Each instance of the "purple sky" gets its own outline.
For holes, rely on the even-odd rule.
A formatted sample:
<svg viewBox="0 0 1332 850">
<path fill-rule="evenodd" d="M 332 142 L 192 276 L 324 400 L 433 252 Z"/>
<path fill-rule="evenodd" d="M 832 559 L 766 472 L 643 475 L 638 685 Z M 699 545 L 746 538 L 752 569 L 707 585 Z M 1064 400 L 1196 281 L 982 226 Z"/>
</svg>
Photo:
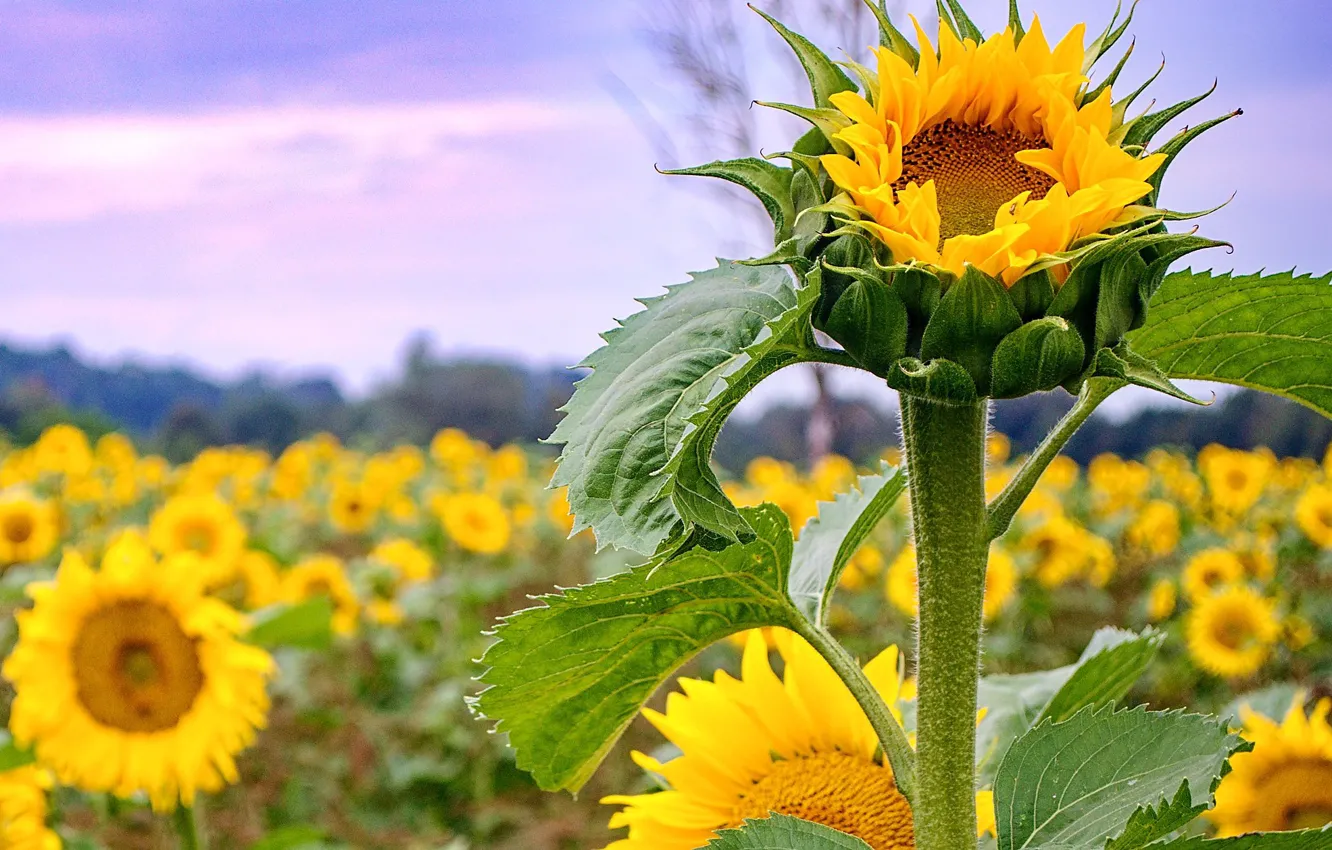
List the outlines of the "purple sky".
<svg viewBox="0 0 1332 850">
<path fill-rule="evenodd" d="M 667 125 L 673 105 L 641 37 L 644 0 L 426 0 L 241 0 L 68 3 L 11 1 L 0 6 L 0 278 L 5 281 L 0 337 L 27 342 L 66 340 L 99 359 L 183 360 L 226 376 L 254 363 L 335 371 L 353 389 L 391 372 L 404 339 L 427 330 L 445 351 L 517 354 L 532 362 L 572 362 L 597 344 L 596 333 L 635 308 L 632 302 L 742 246 L 713 197 L 653 172 L 654 151 L 611 93 L 621 80 Z M 1332 269 L 1332 171 L 1326 141 L 1332 133 L 1332 84 L 1321 2 L 1302 0 L 1256 5 L 1246 0 L 1146 0 L 1133 27 L 1139 44 L 1126 78 L 1137 82 L 1166 54 L 1168 66 L 1153 93 L 1164 102 L 1195 93 L 1219 78 L 1219 92 L 1191 116 L 1195 122 L 1241 105 L 1247 114 L 1203 138 L 1170 172 L 1163 201 L 1179 210 L 1210 207 L 1237 193 L 1231 206 L 1203 223 L 1204 233 L 1235 242 L 1237 250 L 1198 261 L 1221 268 Z M 1114 0 L 1027 2 L 1060 32 L 1084 17 L 1100 27 Z M 1006 2 L 973 0 L 975 15 L 986 29 L 1000 25 Z M 746 38 L 769 38 L 765 24 L 753 17 Z M 755 80 L 790 98 L 787 79 Z M 912 0 L 898 5 L 923 14 L 934 3 Z M 779 150 L 787 141 L 775 135 L 763 147 Z"/>
</svg>

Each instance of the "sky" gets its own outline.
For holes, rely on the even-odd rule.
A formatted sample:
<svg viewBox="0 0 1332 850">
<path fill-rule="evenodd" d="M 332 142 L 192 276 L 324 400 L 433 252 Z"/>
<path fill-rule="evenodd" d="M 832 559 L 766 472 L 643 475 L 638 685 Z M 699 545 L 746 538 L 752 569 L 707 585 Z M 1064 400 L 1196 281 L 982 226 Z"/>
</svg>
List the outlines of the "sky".
<svg viewBox="0 0 1332 850">
<path fill-rule="evenodd" d="M 570 364 L 598 344 L 597 333 L 636 309 L 633 298 L 652 295 L 721 256 L 762 248 L 735 210 L 685 178 L 659 176 L 663 138 L 678 134 L 683 101 L 647 43 L 648 0 L 376 0 L 248 0 L 97 2 L 5 2 L 0 14 L 0 339 L 28 343 L 65 342 L 98 361 L 182 362 L 226 378 L 259 364 L 286 373 L 327 372 L 355 393 L 392 374 L 407 338 L 424 331 L 444 353 L 515 356 L 533 364 Z M 1165 104 L 1218 84 L 1216 95 L 1190 115 L 1193 123 L 1242 106 L 1246 114 L 1201 138 L 1171 170 L 1162 201 L 1175 209 L 1202 209 L 1235 199 L 1203 223 L 1203 232 L 1236 245 L 1195 260 L 1196 267 L 1323 271 L 1332 268 L 1332 82 L 1321 0 L 1144 0 L 1132 28 L 1138 42 L 1124 79 L 1140 81 L 1166 56 L 1166 69 L 1151 93 Z M 773 37 L 760 18 L 737 13 L 755 87 L 763 97 L 797 97 L 788 74 L 765 53 Z M 1055 32 L 1083 19 L 1102 26 L 1114 0 L 1027 2 Z M 972 13 L 986 30 L 1003 24 L 1004 0 L 971 0 Z M 761 147 L 781 150 L 791 125 L 767 122 Z M 898 0 L 898 9 L 925 14 L 933 2 Z"/>
</svg>

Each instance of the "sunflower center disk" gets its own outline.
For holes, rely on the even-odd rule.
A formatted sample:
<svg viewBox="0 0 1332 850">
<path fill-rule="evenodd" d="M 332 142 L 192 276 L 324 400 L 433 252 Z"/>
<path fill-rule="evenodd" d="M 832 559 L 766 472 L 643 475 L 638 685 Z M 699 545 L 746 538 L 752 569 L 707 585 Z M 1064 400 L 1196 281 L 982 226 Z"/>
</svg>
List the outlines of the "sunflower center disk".
<svg viewBox="0 0 1332 850">
<path fill-rule="evenodd" d="M 864 758 L 838 752 L 834 752 L 778 762 L 771 773 L 755 784 L 734 808 L 731 826 L 738 826 L 747 818 L 762 818 L 776 812 L 823 824 L 860 838 L 876 850 L 915 850 L 910 805 L 897 789 L 890 770 Z"/>
<path fill-rule="evenodd" d="M 1264 809 L 1270 807 L 1270 819 L 1258 825 L 1261 829 L 1282 830 L 1323 827 L 1332 824 L 1332 770 L 1324 761 L 1289 764 L 1269 777 L 1263 788 L 1263 793 L 1268 799 L 1264 804 Z"/>
<path fill-rule="evenodd" d="M 2 529 L 4 537 L 7 541 L 16 544 L 27 542 L 34 532 L 34 523 L 32 517 L 26 514 L 14 513 L 5 516 Z"/>
<path fill-rule="evenodd" d="M 203 673 L 195 641 L 186 634 L 170 611 L 158 604 L 141 601 L 121 601 L 95 611 L 84 620 L 73 647 L 72 658 L 79 702 L 98 723 L 128 732 L 151 733 L 174 727 L 192 706 L 203 685 Z"/>
<path fill-rule="evenodd" d="M 922 130 L 903 149 L 903 173 L 893 187 L 899 191 L 912 181 L 920 185 L 934 179 L 941 222 L 941 242 L 958 235 L 979 235 L 994 229 L 995 216 L 1000 207 L 1024 191 L 1030 191 L 1032 199 L 1043 198 L 1055 182 L 1051 176 L 1016 161 L 1015 156 L 1020 151 L 1049 147 L 1045 143 L 1012 130 L 1000 131 L 985 126 L 962 124 L 949 119 Z"/>
<path fill-rule="evenodd" d="M 184 549 L 190 550 L 206 556 L 213 552 L 216 542 L 215 530 L 211 523 L 205 522 L 187 522 L 179 529 L 179 537 Z"/>
</svg>

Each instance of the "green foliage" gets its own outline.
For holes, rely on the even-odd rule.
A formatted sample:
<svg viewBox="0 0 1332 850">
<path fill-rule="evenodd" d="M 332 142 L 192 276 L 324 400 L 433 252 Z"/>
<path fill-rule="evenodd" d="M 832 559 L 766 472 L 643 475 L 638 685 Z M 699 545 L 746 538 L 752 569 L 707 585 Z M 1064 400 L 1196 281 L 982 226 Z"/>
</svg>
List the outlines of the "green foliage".
<svg viewBox="0 0 1332 850">
<path fill-rule="evenodd" d="M 1332 845 L 1332 825 L 1318 829 L 1311 829 L 1283 832 L 1255 833 L 1236 837 L 1217 839 L 1208 839 L 1194 836 L 1154 845 L 1157 850 L 1323 850 Z"/>
<path fill-rule="evenodd" d="M 543 605 L 507 617 L 496 632 L 498 638 L 482 659 L 488 668 L 479 679 L 488 687 L 474 700 L 478 713 L 497 722 L 497 730 L 508 733 L 519 766 L 530 772 L 545 790 L 580 789 L 653 691 L 679 666 L 711 643 L 746 629 L 775 625 L 795 627 L 800 617 L 787 596 L 787 571 L 791 563 L 792 537 L 787 518 L 773 505 L 743 510 L 757 537 L 751 542 L 712 552 L 700 546 L 673 557 L 664 557 L 604 581 L 538 599 Z"/>
<path fill-rule="evenodd" d="M 1006 290 L 1000 282 L 968 265 L 965 274 L 946 291 L 926 326 L 921 347 L 921 359 L 928 361 L 943 357 L 963 367 L 972 379 L 979 395 L 989 395 L 992 364 L 996 348 L 1002 339 L 1021 325 L 1023 321 Z"/>
<path fill-rule="evenodd" d="M 1057 317 L 1046 317 L 1026 323 L 1002 339 L 993 356 L 991 394 L 997 398 L 1020 397 L 1034 392 L 1050 390 L 1062 384 L 1080 369 L 1084 358 L 1084 345 L 1081 336 L 1064 319 Z"/>
<path fill-rule="evenodd" d="M 15 744 L 8 730 L 0 730 L 0 773 L 34 763 L 36 759 L 35 753 L 30 748 L 20 747 Z"/>
<path fill-rule="evenodd" d="M 1213 276 L 1209 273 L 1186 271 L 1167 276 L 1154 298 L 1146 326 L 1128 335 L 1134 350 L 1149 359 L 1171 378 L 1210 380 L 1239 385 L 1290 398 L 1330 417 L 1332 410 L 1332 276 L 1314 277 L 1286 273 L 1270 275 Z"/>
<path fill-rule="evenodd" d="M 756 12 L 764 18 L 782 37 L 790 46 L 808 77 L 815 105 L 822 108 L 830 105 L 829 97 L 833 94 L 844 91 L 853 91 L 857 88 L 836 63 L 805 37 L 793 32 L 764 12 L 755 8 Z"/>
<path fill-rule="evenodd" d="M 983 677 L 979 684 L 978 703 L 986 712 L 977 729 L 977 758 L 983 785 L 992 780 L 1000 762 L 1010 743 L 1043 720 L 1063 721 L 1087 706 L 1100 708 L 1123 697 L 1155 656 L 1164 636 L 1152 631 L 1139 634 L 1114 628 L 1103 628 L 1095 634 L 1076 663 L 1055 669 L 1022 674 Z"/>
<path fill-rule="evenodd" d="M 320 650 L 328 648 L 332 641 L 332 626 L 333 604 L 327 595 L 319 595 L 305 601 L 291 605 L 280 604 L 267 607 L 250 615 L 251 627 L 245 637 L 248 642 L 268 648 L 289 647 Z"/>
<path fill-rule="evenodd" d="M 671 287 L 666 295 L 643 301 L 646 308 L 603 336 L 607 343 L 582 362 L 594 371 L 580 382 L 551 441 L 565 445 L 553 484 L 569 486 L 568 497 L 579 529 L 593 527 L 600 543 L 651 554 L 669 536 L 685 537 L 695 524 L 734 541 L 750 535 L 742 518 L 722 492 L 707 462 L 720 427 L 741 397 L 764 377 L 801 357 L 814 292 L 797 289 L 786 269 L 770 266 L 745 266 L 728 262 L 716 269 L 694 275 L 692 282 Z"/>
<path fill-rule="evenodd" d="M 775 813 L 764 819 L 748 819 L 742 827 L 724 831 L 700 850 L 870 850 L 869 845 L 860 839 L 823 825 L 780 814 Z"/>
<path fill-rule="evenodd" d="M 774 223 L 774 241 L 778 244 L 788 237 L 795 222 L 795 211 L 792 200 L 792 169 L 779 167 L 763 159 L 749 157 L 727 161 L 718 161 L 694 167 L 663 171 L 671 175 L 702 176 L 715 177 L 740 186 L 752 192 L 762 204 Z"/>
<path fill-rule="evenodd" d="M 1197 800 L 1209 800 L 1229 756 L 1245 744 L 1228 731 L 1225 723 L 1212 718 L 1179 712 L 1150 712 L 1142 708 L 1117 712 L 1109 706 L 1099 710 L 1088 708 L 1061 723 L 1043 722 L 1017 740 L 1005 755 L 994 780 L 999 850 L 1052 850 L 1056 848 L 1095 847 L 1121 833 L 1139 808 L 1175 798 L 1182 779 Z"/>
<path fill-rule="evenodd" d="M 965 368 L 947 359 L 936 359 L 927 363 L 908 356 L 898 361 L 887 376 L 887 384 L 900 392 L 945 403 L 958 404 L 975 403 L 978 394 L 974 381 Z"/>
<path fill-rule="evenodd" d="M 1155 806 L 1147 805 L 1134 812 L 1122 833 L 1106 845 L 1106 850 L 1138 850 L 1182 828 L 1194 820 L 1208 808 L 1206 803 L 1194 804 L 1187 781 L 1180 786 L 1174 800 L 1164 800 Z"/>
<path fill-rule="evenodd" d="M 805 526 L 793 548 L 788 591 L 795 605 L 807 619 L 819 625 L 825 623 L 833 592 L 847 563 L 905 490 L 906 482 L 903 471 L 884 464 L 879 475 L 860 476 L 854 489 L 838 495 L 835 500 L 821 505 L 818 515 Z"/>
</svg>

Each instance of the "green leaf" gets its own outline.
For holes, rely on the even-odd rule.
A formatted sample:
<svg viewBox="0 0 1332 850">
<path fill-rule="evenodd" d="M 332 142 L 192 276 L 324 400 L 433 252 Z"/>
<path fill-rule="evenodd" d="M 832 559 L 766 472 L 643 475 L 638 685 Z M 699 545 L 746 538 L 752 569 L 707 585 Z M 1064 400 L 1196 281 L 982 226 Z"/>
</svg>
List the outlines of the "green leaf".
<svg viewBox="0 0 1332 850">
<path fill-rule="evenodd" d="M 921 359 L 928 361 L 941 357 L 961 365 L 971 377 L 979 395 L 988 395 L 993 355 L 1000 341 L 1022 324 L 1022 320 L 1006 288 L 998 281 L 969 265 L 961 278 L 950 286 L 933 312 L 925 329 L 921 349 Z"/>
<path fill-rule="evenodd" d="M 1217 89 L 1215 80 L 1212 87 L 1200 95 L 1165 108 L 1159 111 L 1142 116 L 1125 125 L 1126 131 L 1123 146 L 1144 146 L 1151 142 L 1152 138 L 1171 121 L 1211 95 Z"/>
<path fill-rule="evenodd" d="M 1081 335 L 1064 319 L 1059 317 L 1046 317 L 1026 323 L 1005 337 L 996 348 L 993 361 L 991 394 L 997 398 L 1015 398 L 1035 392 L 1053 389 L 1080 371 L 1084 356 L 1084 346 Z"/>
<path fill-rule="evenodd" d="M 797 358 L 789 344 L 803 339 L 814 291 L 797 289 L 785 268 L 724 262 L 719 268 L 694 275 L 692 282 L 671 287 L 666 295 L 642 301 L 646 308 L 602 336 L 607 344 L 582 361 L 593 372 L 580 380 L 550 441 L 565 444 L 553 484 L 566 486 L 577 529 L 594 528 L 600 543 L 651 555 L 668 536 L 684 537 L 695 522 L 732 540 L 747 535 L 743 520 L 723 494 L 705 460 L 713 438 L 745 390 L 769 373 Z"/>
<path fill-rule="evenodd" d="M 918 66 L 920 56 L 916 47 L 909 42 L 903 34 L 892 22 L 888 14 L 886 6 L 886 0 L 881 0 L 876 5 L 875 0 L 863 0 L 874 15 L 878 24 L 880 32 L 880 45 L 890 49 L 910 64 L 913 68 Z"/>
<path fill-rule="evenodd" d="M 795 221 L 795 214 L 791 194 L 792 170 L 775 165 L 763 159 L 751 157 L 726 161 L 717 161 L 689 168 L 664 170 L 664 174 L 715 177 L 745 188 L 756 196 L 770 216 L 774 224 L 774 243 L 781 243 L 789 236 Z"/>
<path fill-rule="evenodd" d="M 332 644 L 332 629 L 333 603 L 327 596 L 322 594 L 293 605 L 273 605 L 255 612 L 251 616 L 251 627 L 245 638 L 249 642 L 266 648 L 289 647 L 309 649 L 326 649 Z"/>
<path fill-rule="evenodd" d="M 763 819 L 747 819 L 742 827 L 723 831 L 700 850 L 871 850 L 868 844 L 860 839 L 826 826 L 777 813 Z"/>
<path fill-rule="evenodd" d="M 579 790 L 651 694 L 675 669 L 711 643 L 746 629 L 776 625 L 793 627 L 801 617 L 787 597 L 786 574 L 791 559 L 792 537 L 786 516 L 772 504 L 743 511 L 758 536 L 751 542 L 714 552 L 699 546 L 675 557 L 664 557 L 597 583 L 537 599 L 543 605 L 508 616 L 496 630 L 497 640 L 481 659 L 488 667 L 479 680 L 488 687 L 472 700 L 477 713 L 494 720 L 516 750 L 518 766 L 530 772 L 543 790 Z"/>
<path fill-rule="evenodd" d="M 33 764 L 36 760 L 35 752 L 29 748 L 21 747 L 15 744 L 10 733 L 6 730 L 0 730 L 0 773 Z"/>
<path fill-rule="evenodd" d="M 1278 683 L 1256 691 L 1237 696 L 1217 715 L 1238 727 L 1242 724 L 1241 709 L 1245 707 L 1280 724 L 1285 717 L 1298 697 L 1304 696 L 1305 691 L 1295 683 Z"/>
<path fill-rule="evenodd" d="M 1102 349 L 1097 352 L 1093 376 L 1111 378 L 1125 383 L 1152 389 L 1175 398 L 1195 404 L 1205 406 L 1211 403 L 1195 398 L 1173 384 L 1168 377 L 1154 362 L 1135 353 L 1126 345 L 1121 345 L 1114 349 Z"/>
<path fill-rule="evenodd" d="M 1297 276 L 1292 272 L 1272 275 L 1214 276 L 1206 272 L 1186 271 L 1168 275 L 1152 300 L 1146 325 L 1128 336 L 1134 350 L 1155 363 L 1170 378 L 1219 381 L 1281 395 L 1332 417 L 1332 284 L 1332 274 L 1321 277 Z"/>
<path fill-rule="evenodd" d="M 856 487 L 821 505 L 817 516 L 808 522 L 794 545 L 789 580 L 789 594 L 796 606 L 807 619 L 819 625 L 825 624 L 828 607 L 839 579 L 848 562 L 895 503 L 905 489 L 905 476 L 901 471 L 884 463 L 879 474 L 859 477 Z"/>
<path fill-rule="evenodd" d="M 1332 845 L 1332 824 L 1320 829 L 1309 829 L 1296 831 L 1255 833 L 1236 837 L 1217 839 L 1208 839 L 1198 836 L 1178 839 L 1170 842 L 1153 845 L 1153 850 L 1325 850 Z"/>
<path fill-rule="evenodd" d="M 1061 723 L 1086 707 L 1100 708 L 1123 698 L 1155 658 L 1165 638 L 1165 634 L 1149 629 L 1141 634 L 1113 630 L 1116 634 L 1103 636 L 1101 647 L 1091 644 L 1069 678 L 1054 695 L 1044 709 L 1038 722 L 1048 720 Z M 1106 629 L 1097 635 L 1105 635 Z"/>
<path fill-rule="evenodd" d="M 948 7 L 956 21 L 958 30 L 963 38 L 970 38 L 978 44 L 983 43 L 985 38 L 983 33 L 967 14 L 960 0 L 946 0 Z"/>
<path fill-rule="evenodd" d="M 1246 745 L 1238 736 L 1230 734 L 1222 720 L 1179 712 L 1149 712 L 1142 708 L 1116 712 L 1109 706 L 1099 710 L 1086 709 L 1063 723 L 1042 723 L 1017 740 L 1005 755 L 995 779 L 998 850 L 1064 850 L 1095 847 L 1120 834 L 1138 809 L 1174 797 L 1183 780 L 1198 799 L 1208 801 L 1230 755 Z"/>
<path fill-rule="evenodd" d="M 1047 712 L 1051 704 L 1084 665 L 1092 664 L 1103 671 L 1117 668 L 1116 660 L 1124 657 L 1121 652 L 1135 657 L 1147 643 L 1155 643 L 1157 639 L 1151 632 L 1142 635 L 1108 626 L 1097 631 L 1075 664 L 1049 670 L 1023 674 L 986 676 L 980 680 L 978 703 L 986 712 L 977 728 L 977 760 L 982 786 L 991 784 L 999 762 L 1011 743 L 1037 723 Z M 1058 702 L 1069 705 L 1078 703 L 1077 695 L 1095 693 L 1095 689 L 1076 683 Z M 1122 685 L 1125 692 L 1133 682 Z M 1112 697 L 1122 697 L 1122 691 Z"/>
<path fill-rule="evenodd" d="M 1174 799 L 1169 801 L 1163 800 L 1156 806 L 1145 806 L 1136 811 L 1129 820 L 1124 831 L 1116 838 L 1107 844 L 1105 850 L 1138 850 L 1177 831 L 1201 815 L 1207 808 L 1206 803 L 1194 805 L 1188 783 L 1183 781 Z"/>
<path fill-rule="evenodd" d="M 251 845 L 249 850 L 300 850 L 304 848 L 323 847 L 322 840 L 325 836 L 325 832 L 316 826 L 302 824 L 286 826 L 271 832 L 263 838 Z"/>
<path fill-rule="evenodd" d="M 856 90 L 854 83 L 832 60 L 810 41 L 803 36 L 793 32 L 769 15 L 751 5 L 750 7 L 766 20 L 782 37 L 792 49 L 808 77 L 816 107 L 829 107 L 831 95 L 839 92 Z"/>
</svg>

